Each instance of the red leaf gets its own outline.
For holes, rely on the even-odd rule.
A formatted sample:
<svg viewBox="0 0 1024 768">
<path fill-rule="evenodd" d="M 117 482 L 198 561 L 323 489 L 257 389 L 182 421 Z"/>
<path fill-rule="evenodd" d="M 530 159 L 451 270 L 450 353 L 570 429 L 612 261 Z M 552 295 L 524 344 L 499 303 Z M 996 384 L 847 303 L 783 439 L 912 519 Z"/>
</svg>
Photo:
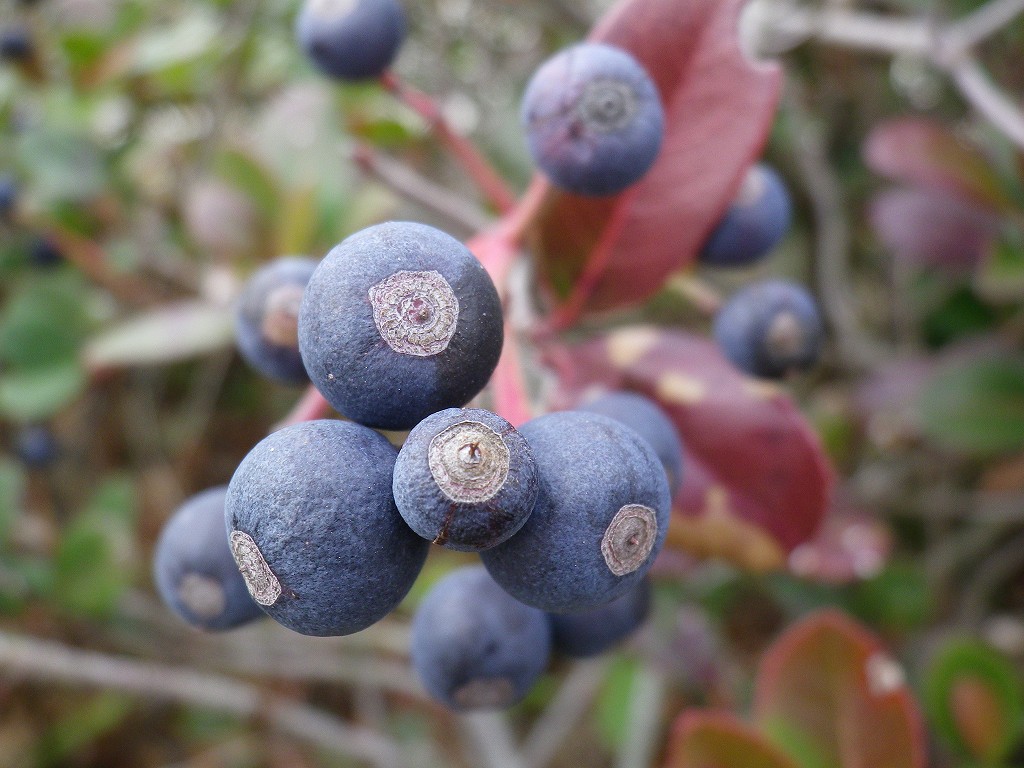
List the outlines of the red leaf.
<svg viewBox="0 0 1024 768">
<path fill-rule="evenodd" d="M 812 540 L 797 547 L 791 554 L 789 560 L 790 570 L 800 577 L 832 584 L 844 584 L 876 576 L 883 568 L 890 556 L 893 544 L 891 530 L 881 522 L 863 513 L 847 510 L 833 510 L 826 518 L 817 536 Z"/>
<path fill-rule="evenodd" d="M 796 764 L 753 729 L 727 713 L 708 713 L 691 710 L 683 713 L 676 722 L 669 743 L 665 768 L 720 768 L 724 766 L 742 766 L 746 768 L 797 768 Z"/>
<path fill-rule="evenodd" d="M 957 195 L 931 189 L 892 189 L 875 196 L 870 204 L 869 217 L 872 226 L 883 245 L 897 257 L 920 265 L 937 267 L 953 273 L 970 272 L 991 252 L 998 229 L 998 218 L 993 212 Z"/>
<path fill-rule="evenodd" d="M 756 685 L 755 706 L 756 721 L 790 751 L 815 758 L 807 762 L 838 768 L 925 768 L 926 753 L 923 726 L 918 707 L 904 682 L 902 670 L 886 652 L 879 640 L 839 611 L 824 611 L 810 616 L 788 630 L 772 646 L 763 658 Z"/>
<path fill-rule="evenodd" d="M 541 210 L 533 246 L 550 285 L 565 296 L 587 267 L 587 280 L 593 280 L 593 292 L 585 306 L 594 311 L 640 302 L 657 291 L 669 273 L 693 263 L 702 244 L 732 199 L 746 169 L 761 152 L 773 119 L 781 82 L 781 70 L 774 64 L 755 64 L 743 56 L 738 45 L 737 20 L 745 0 L 620 0 L 590 37 L 627 49 L 643 64 L 658 85 L 665 106 L 667 127 L 662 153 L 648 174 L 637 184 L 617 196 L 590 199 L 549 189 L 546 204 Z"/>
<path fill-rule="evenodd" d="M 750 569 L 765 570 L 784 566 L 786 553 L 813 536 L 827 508 L 833 476 L 816 435 L 784 392 L 776 387 L 744 377 L 721 356 L 715 343 L 677 331 L 634 325 L 574 347 L 558 367 L 566 393 L 580 393 L 592 384 L 638 391 L 655 399 L 665 408 L 679 429 L 685 448 L 683 486 L 675 501 L 676 511 L 669 543 L 700 555 L 724 556 Z"/>
<path fill-rule="evenodd" d="M 891 120 L 875 127 L 865 141 L 863 151 L 865 162 L 874 172 L 892 180 L 931 188 L 962 195 L 981 205 L 999 210 L 1011 209 L 1015 205 L 1004 190 L 989 161 L 980 151 L 961 140 L 942 124 L 927 119 L 910 117 Z"/>
</svg>

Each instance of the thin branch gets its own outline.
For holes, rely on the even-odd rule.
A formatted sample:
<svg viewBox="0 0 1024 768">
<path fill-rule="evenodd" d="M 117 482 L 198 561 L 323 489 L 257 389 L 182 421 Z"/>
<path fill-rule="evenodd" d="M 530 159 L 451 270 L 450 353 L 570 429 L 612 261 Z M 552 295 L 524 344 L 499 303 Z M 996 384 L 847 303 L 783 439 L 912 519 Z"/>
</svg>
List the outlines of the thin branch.
<svg viewBox="0 0 1024 768">
<path fill-rule="evenodd" d="M 492 223 L 491 219 L 482 213 L 477 206 L 413 171 L 406 165 L 393 160 L 362 144 L 357 144 L 352 153 L 353 161 L 366 173 L 376 178 L 401 196 L 437 214 L 471 233 L 485 229 Z"/>
<path fill-rule="evenodd" d="M 514 742 L 512 734 L 504 715 L 500 713 L 482 712 L 459 716 L 460 726 L 480 757 L 482 765 L 488 768 L 525 768 L 523 760 Z"/>
<path fill-rule="evenodd" d="M 543 768 L 553 761 L 561 746 L 591 708 L 594 698 L 604 680 L 610 662 L 609 657 L 577 662 L 565 679 L 555 696 L 526 737 L 522 749 L 525 768 Z"/>
<path fill-rule="evenodd" d="M 646 666 L 641 666 L 634 679 L 629 701 L 627 736 L 618 755 L 616 763 L 616 768 L 645 768 L 652 765 L 657 746 L 662 736 L 661 732 L 667 686 L 665 679 Z"/>
<path fill-rule="evenodd" d="M 244 718 L 260 717 L 279 729 L 313 744 L 351 758 L 380 766 L 396 766 L 406 764 L 399 745 L 372 730 L 349 724 L 315 708 L 264 692 L 261 688 L 225 677 L 188 668 L 169 666 L 72 648 L 56 642 L 0 632 L 0 668 L 18 678 L 118 691 L 226 712 Z"/>
<path fill-rule="evenodd" d="M 964 48 L 972 48 L 1003 29 L 1019 15 L 1024 13 L 1024 0 L 993 0 L 954 23 L 951 28 L 957 39 Z"/>
<path fill-rule="evenodd" d="M 967 101 L 985 118 L 1019 147 L 1024 149 L 1024 112 L 1009 98 L 992 83 L 987 74 L 974 57 L 965 57 L 954 62 L 948 68 L 948 72 Z"/>
</svg>

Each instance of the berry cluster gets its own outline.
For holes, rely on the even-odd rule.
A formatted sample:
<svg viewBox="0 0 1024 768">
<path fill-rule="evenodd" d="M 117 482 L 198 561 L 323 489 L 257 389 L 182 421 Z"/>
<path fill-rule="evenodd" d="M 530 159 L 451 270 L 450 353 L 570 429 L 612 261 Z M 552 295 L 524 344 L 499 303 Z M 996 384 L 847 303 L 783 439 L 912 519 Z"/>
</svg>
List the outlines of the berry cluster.
<svg viewBox="0 0 1024 768">
<path fill-rule="evenodd" d="M 651 604 L 647 573 L 667 537 L 672 496 L 683 482 L 682 447 L 674 426 L 655 404 L 636 394 L 614 393 L 571 410 L 542 415 L 517 428 L 498 414 L 465 406 L 483 390 L 500 360 L 505 325 L 497 288 L 466 246 L 431 226 L 391 221 L 356 232 L 320 260 L 282 258 L 255 273 L 239 299 L 236 329 L 240 353 L 259 372 L 282 383 L 309 383 L 347 420 L 315 419 L 286 426 L 266 437 L 243 459 L 227 487 L 196 496 L 171 519 L 157 546 L 156 577 L 167 605 L 204 630 L 231 627 L 264 613 L 296 632 L 320 637 L 360 632 L 392 611 L 406 596 L 424 565 L 430 542 L 457 551 L 479 553 L 483 565 L 458 569 L 436 583 L 420 605 L 413 623 L 411 659 L 430 694 L 454 709 L 508 706 L 520 700 L 545 668 L 552 649 L 577 658 L 602 652 L 642 623 Z M 563 50 L 540 68 L 526 89 L 521 114 L 531 153 L 552 184 L 573 195 L 614 195 L 643 178 L 660 153 L 666 123 L 657 86 L 632 55 L 607 45 L 586 43 Z M 406 30 L 402 7 L 392 0 L 308 0 L 297 20 L 297 38 L 317 67 L 336 78 L 358 80 L 382 75 L 396 55 Z M 740 294 L 722 310 L 716 329 L 725 351 L 738 365 L 758 375 L 777 376 L 808 364 L 820 343 L 820 331 L 806 331 L 812 312 L 786 289 L 773 284 L 765 296 Z M 757 167 L 705 248 L 705 263 L 737 267 L 759 260 L 785 234 L 789 201 L 774 175 Z M 399 450 L 376 430 L 411 430 Z"/>
</svg>

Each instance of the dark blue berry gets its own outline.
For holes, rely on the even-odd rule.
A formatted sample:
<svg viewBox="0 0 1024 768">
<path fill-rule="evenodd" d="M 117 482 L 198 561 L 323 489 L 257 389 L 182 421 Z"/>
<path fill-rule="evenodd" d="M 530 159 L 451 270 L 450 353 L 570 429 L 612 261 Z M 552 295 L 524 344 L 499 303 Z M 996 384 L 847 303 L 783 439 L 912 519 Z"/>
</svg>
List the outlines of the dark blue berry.
<svg viewBox="0 0 1024 768">
<path fill-rule="evenodd" d="M 649 579 L 645 578 L 621 596 L 607 604 L 584 612 L 565 614 L 548 614 L 552 629 L 553 646 L 555 651 L 575 658 L 583 658 L 597 655 L 619 643 L 631 634 L 645 622 L 650 611 L 651 589 Z"/>
<path fill-rule="evenodd" d="M 765 164 L 757 164 L 751 167 L 744 179 L 736 198 L 706 242 L 699 256 L 700 261 L 707 265 L 722 267 L 740 267 L 752 265 L 765 257 L 785 236 L 791 224 L 791 207 L 790 196 L 782 179 L 775 170 Z"/>
<path fill-rule="evenodd" d="M 224 526 L 226 486 L 219 486 L 202 492 L 188 499 L 166 522 L 157 541 L 154 554 L 154 577 L 160 597 L 167 606 L 192 626 L 206 630 L 225 630 L 250 622 L 264 615 L 252 598 L 232 556 Z"/>
<path fill-rule="evenodd" d="M 298 315 L 304 290 L 317 265 L 314 259 L 287 257 L 275 260 L 256 271 L 246 283 L 238 299 L 235 317 L 236 339 L 239 352 L 249 365 L 266 377 L 287 384 L 302 384 L 309 381 L 298 348 Z"/>
<path fill-rule="evenodd" d="M 463 406 L 485 386 L 499 359 L 503 337 L 503 318 L 497 291 L 483 267 L 461 243 L 437 229 L 417 223 L 391 222 L 367 228 L 347 238 L 324 258 L 307 286 L 299 315 L 299 340 L 302 357 L 313 384 L 340 413 L 362 424 L 387 429 L 410 429 L 428 415 L 445 408 Z"/>
<path fill-rule="evenodd" d="M 29 425 L 21 429 L 17 434 L 15 448 L 17 455 L 26 466 L 32 468 L 44 468 L 53 463 L 58 454 L 58 446 L 52 431 L 44 425 Z"/>
<path fill-rule="evenodd" d="M 9 220 L 13 217 L 17 204 L 19 192 L 18 185 L 13 176 L 9 174 L 0 175 L 0 221 Z"/>
<path fill-rule="evenodd" d="M 643 67 L 626 51 L 604 44 L 582 42 L 556 54 L 537 70 L 526 89 L 521 106 L 521 116 L 533 160 L 555 185 L 582 195 L 608 195 L 617 193 L 639 180 L 653 164 L 660 150 L 665 128 L 664 113 L 657 88 Z"/>
<path fill-rule="evenodd" d="M 361 425 L 333 420 L 316 420 L 286 427 L 261 440 L 243 460 L 229 483 L 225 514 L 231 550 L 253 597 L 274 620 L 299 633 L 318 636 L 346 635 L 365 628 L 387 615 L 405 596 L 423 565 L 429 544 L 410 530 L 396 510 L 390 487 L 397 450 L 381 435 Z"/>
<path fill-rule="evenodd" d="M 818 362 L 823 342 L 824 328 L 815 300 L 803 286 L 780 280 L 769 280 L 750 285 L 733 295 L 717 313 L 714 324 L 715 338 L 727 358 L 741 370 L 755 377 L 778 379 L 790 373 L 809 369 Z"/>
<path fill-rule="evenodd" d="M 296 34 L 301 47 L 319 69 L 329 76 L 345 80 L 361 80 L 379 76 L 392 64 L 406 36 L 406 19 L 403 7 L 397 0 L 306 0 L 296 21 Z"/>
<path fill-rule="evenodd" d="M 28 248 L 29 262 L 34 267 L 45 269 L 57 266 L 63 262 L 63 255 L 54 242 L 48 238 L 36 236 L 31 241 Z"/>
<path fill-rule="evenodd" d="M 538 491 L 537 469 L 530 446 L 508 421 L 486 410 L 452 408 L 428 416 L 412 430 L 399 453 L 394 472 L 393 490 L 399 511 L 412 529 L 430 541 L 458 551 L 482 551 L 505 541 L 523 526 L 533 507 Z"/>
<path fill-rule="evenodd" d="M 669 483 L 670 490 L 673 496 L 679 491 L 683 476 L 683 449 L 677 429 L 665 412 L 651 399 L 634 392 L 610 392 L 580 406 L 579 410 L 602 414 L 618 421 L 633 429 L 651 445 L 664 467 Z"/>
<path fill-rule="evenodd" d="M 547 666 L 550 650 L 550 630 L 544 613 L 519 602 L 504 592 L 481 566 L 467 566 L 454 571 L 435 584 L 418 608 L 412 624 L 411 655 L 413 665 L 431 696 L 455 710 L 465 710 L 509 707 L 522 699 Z"/>
<path fill-rule="evenodd" d="M 0 60 L 22 63 L 31 59 L 34 54 L 34 46 L 29 30 L 22 26 L 15 26 L 0 31 Z"/>
<path fill-rule="evenodd" d="M 480 554 L 494 580 L 518 600 L 553 613 L 581 611 L 603 605 L 623 594 L 644 577 L 664 543 L 670 517 L 670 495 L 665 472 L 653 449 L 633 430 L 601 414 L 567 411 L 540 416 L 519 428 L 533 450 L 540 477 L 540 489 L 534 510 L 521 530 L 506 542 Z"/>
</svg>

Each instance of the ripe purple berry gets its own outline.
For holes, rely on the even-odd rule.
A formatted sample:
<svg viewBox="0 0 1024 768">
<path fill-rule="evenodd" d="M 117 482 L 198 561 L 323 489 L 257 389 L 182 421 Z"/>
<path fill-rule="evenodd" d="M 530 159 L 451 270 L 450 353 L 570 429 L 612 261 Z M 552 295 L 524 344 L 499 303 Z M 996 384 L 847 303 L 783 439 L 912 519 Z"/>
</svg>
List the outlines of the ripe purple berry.
<svg viewBox="0 0 1024 768">
<path fill-rule="evenodd" d="M 397 0 L 306 0 L 296 22 L 296 34 L 300 45 L 316 66 L 327 75 L 344 80 L 362 80 L 379 76 L 389 67 L 397 55 L 406 35 L 406 19 L 403 7 Z"/>
<path fill-rule="evenodd" d="M 657 88 L 644 68 L 626 51 L 601 43 L 581 43 L 561 51 L 541 66 L 528 84 L 521 106 L 521 118 L 534 161 L 555 185 L 581 195 L 611 195 L 621 191 L 641 178 L 653 164 L 660 150 L 665 128 L 664 113 Z"/>
<path fill-rule="evenodd" d="M 747 173 L 734 201 L 706 242 L 699 256 L 700 261 L 708 266 L 727 267 L 742 267 L 754 264 L 764 258 L 785 236 L 791 224 L 791 204 L 789 194 L 779 174 L 769 166 L 755 163 Z"/>
<path fill-rule="evenodd" d="M 237 301 L 235 318 L 236 340 L 240 353 L 247 363 L 265 377 L 287 384 L 303 384 L 309 380 L 298 349 L 298 315 L 304 290 L 318 263 L 314 259 L 291 257 L 285 257 L 266 264 L 254 273 L 246 283 Z"/>
<path fill-rule="evenodd" d="M 299 633 L 318 636 L 346 635 L 365 628 L 387 615 L 407 593 L 424 562 L 429 544 L 411 531 L 398 513 L 390 490 L 396 450 L 382 435 L 355 423 L 319 419 L 286 427 L 266 437 L 246 455 L 230 481 L 224 514 L 232 552 L 252 596 L 274 620 Z"/>
<path fill-rule="evenodd" d="M 818 362 L 823 342 L 824 328 L 816 303 L 806 289 L 794 283 L 780 280 L 768 280 L 750 285 L 733 295 L 717 313 L 714 324 L 714 335 L 721 349 L 734 365 L 750 375 L 763 378 L 778 379 L 790 373 L 809 369 Z"/>
<path fill-rule="evenodd" d="M 445 408 L 463 406 L 485 386 L 500 357 L 503 338 L 503 319 L 499 296 L 488 274 L 467 248 L 446 233 L 420 223 L 391 222 L 369 227 L 347 238 L 326 256 L 309 281 L 299 315 L 299 340 L 302 357 L 313 384 L 340 413 L 364 425 L 387 429 L 410 429 L 430 414 Z"/>
<path fill-rule="evenodd" d="M 206 630 L 226 630 L 252 621 L 263 616 L 263 612 L 252 598 L 232 556 L 224 526 L 226 486 L 219 486 L 199 493 L 187 500 L 166 522 L 157 541 L 154 554 L 154 576 L 158 591 L 164 603 L 179 616 L 194 627 Z"/>
<path fill-rule="evenodd" d="M 552 628 L 553 646 L 555 651 L 574 658 L 584 658 L 600 654 L 622 641 L 631 634 L 645 622 L 650 611 L 651 587 L 649 579 L 645 578 L 620 597 L 605 605 L 583 612 L 567 614 L 547 614 Z"/>
<path fill-rule="evenodd" d="M 482 566 L 468 566 L 454 571 L 435 584 L 418 608 L 412 625 L 411 656 L 414 667 L 430 695 L 454 710 L 488 709 L 509 707 L 521 700 L 546 667 L 550 651 L 550 632 L 545 614 L 512 598 L 497 585 Z"/>
<path fill-rule="evenodd" d="M 521 601 L 552 613 L 582 611 L 608 603 L 640 581 L 649 569 L 665 541 L 670 515 L 670 496 L 665 472 L 652 448 L 635 431 L 607 417 L 573 410 L 542 415 L 519 428 L 533 450 L 540 477 L 540 490 L 535 508 L 521 530 L 507 541 L 480 554 L 486 567 L 500 586 Z"/>
<path fill-rule="evenodd" d="M 399 511 L 412 529 L 434 543 L 459 551 L 482 551 L 505 541 L 523 526 L 533 507 L 538 491 L 537 469 L 529 444 L 508 421 L 486 410 L 457 408 L 444 410 L 427 417 L 412 430 L 399 453 L 394 472 L 393 490 Z"/>
</svg>

